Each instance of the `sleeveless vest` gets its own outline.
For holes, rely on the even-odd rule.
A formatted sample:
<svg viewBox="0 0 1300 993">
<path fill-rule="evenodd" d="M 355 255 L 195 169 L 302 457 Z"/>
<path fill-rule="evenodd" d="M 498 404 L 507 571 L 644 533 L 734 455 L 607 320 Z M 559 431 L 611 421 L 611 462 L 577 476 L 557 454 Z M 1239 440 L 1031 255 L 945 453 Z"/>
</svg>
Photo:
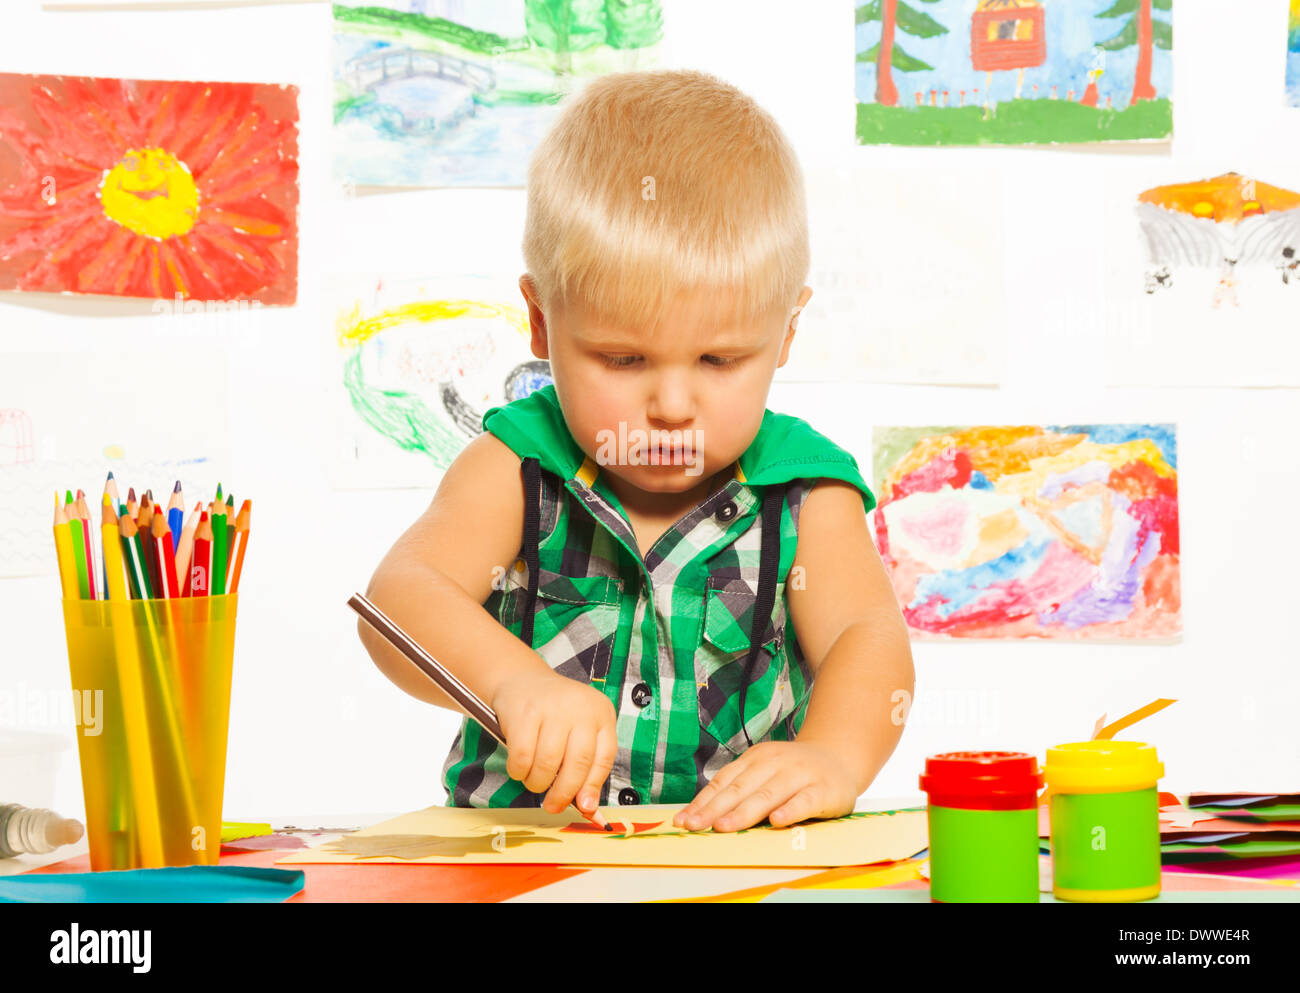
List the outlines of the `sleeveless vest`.
<svg viewBox="0 0 1300 993">
<path fill-rule="evenodd" d="M 518 559 L 502 576 L 483 606 L 562 674 L 599 689 L 615 704 L 619 751 L 600 803 L 688 803 L 717 770 L 759 740 L 793 740 L 805 713 L 812 676 L 792 628 L 787 632 L 785 590 L 795 555 L 798 515 L 805 496 L 819 478 L 843 479 L 861 490 L 865 513 L 876 505 L 853 457 L 796 417 L 765 411 L 758 435 L 737 461 L 732 478 L 680 518 L 642 557 L 621 504 L 567 429 L 553 385 L 485 413 L 482 424 L 520 456 L 525 499 L 524 535 Z M 466 717 L 442 768 L 449 806 L 539 806 L 545 794 L 531 792 L 505 774 L 507 750 Z"/>
</svg>

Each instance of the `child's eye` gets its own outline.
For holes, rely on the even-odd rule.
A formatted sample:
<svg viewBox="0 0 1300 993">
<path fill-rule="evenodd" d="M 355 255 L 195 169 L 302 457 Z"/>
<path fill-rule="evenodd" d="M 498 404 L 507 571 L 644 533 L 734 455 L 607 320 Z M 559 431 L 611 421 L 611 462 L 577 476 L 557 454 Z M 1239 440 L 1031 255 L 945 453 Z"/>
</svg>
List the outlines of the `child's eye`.
<svg viewBox="0 0 1300 993">
<path fill-rule="evenodd" d="M 709 364 L 719 368 L 734 365 L 737 360 L 725 358 L 718 356 L 711 356 L 705 355 L 704 360 Z"/>
<path fill-rule="evenodd" d="M 602 359 L 606 365 L 616 368 L 629 366 L 637 361 L 637 356 L 621 356 L 601 355 Z"/>
</svg>

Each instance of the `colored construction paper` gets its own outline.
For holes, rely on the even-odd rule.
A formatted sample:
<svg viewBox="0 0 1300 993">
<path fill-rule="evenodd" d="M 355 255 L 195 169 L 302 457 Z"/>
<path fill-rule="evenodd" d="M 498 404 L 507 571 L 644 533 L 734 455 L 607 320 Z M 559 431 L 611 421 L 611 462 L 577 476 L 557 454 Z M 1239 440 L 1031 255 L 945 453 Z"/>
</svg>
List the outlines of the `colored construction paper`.
<svg viewBox="0 0 1300 993">
<path fill-rule="evenodd" d="M 1180 866 L 1180 871 L 1240 876 L 1262 879 L 1288 880 L 1294 883 L 1300 882 L 1300 857 L 1293 855 L 1276 856 L 1242 859 L 1238 858 L 1221 860 L 1191 862 Z"/>
<path fill-rule="evenodd" d="M 221 840 L 223 844 L 233 841 L 268 835 L 272 835 L 272 829 L 270 823 L 250 822 L 223 822 L 221 830 Z"/>
<path fill-rule="evenodd" d="M 638 805 L 635 827 L 621 820 L 627 811 L 615 807 L 604 811 L 615 831 L 588 832 L 588 822 L 575 811 L 554 815 L 536 809 L 432 807 L 401 816 L 278 860 L 276 864 L 401 862 L 408 863 L 512 863 L 804 867 L 858 865 L 909 858 L 928 845 L 925 809 L 874 812 L 856 811 L 839 818 L 807 822 L 782 829 L 764 825 L 736 832 L 686 831 L 672 827 L 672 819 L 685 805 Z"/>
<path fill-rule="evenodd" d="M 1195 792 L 1187 795 L 1186 806 L 1193 808 L 1208 806 L 1264 806 L 1282 803 L 1300 803 L 1300 795 L 1294 794 L 1284 795 L 1278 794 L 1222 793 Z"/>
<path fill-rule="evenodd" d="M 1216 844 L 1186 844 L 1179 842 L 1161 845 L 1162 856 L 1166 853 L 1206 852 L 1217 851 L 1236 857 L 1246 857 L 1292 855 L 1300 855 L 1300 836 L 1284 840 L 1257 840 L 1229 841 Z"/>
<path fill-rule="evenodd" d="M 1200 806 L 1193 809 L 1219 817 L 1247 819 L 1262 821 L 1280 820 L 1284 821 L 1300 819 L 1300 804 L 1283 804 L 1272 806 L 1254 806 L 1246 807 L 1215 805 Z"/>
<path fill-rule="evenodd" d="M 283 902 L 303 889 L 304 872 L 275 869 L 221 866 L 193 866 L 66 874 L 28 874 L 0 877 L 0 903 L 138 903 L 171 902 L 196 903 Z"/>
<path fill-rule="evenodd" d="M 568 869 L 545 865 L 427 865 L 415 870 L 402 865 L 375 864 L 362 868 L 352 865 L 305 865 L 300 868 L 306 880 L 301 890 L 288 900 L 292 903 L 478 903 L 499 902 L 584 873 L 585 869 Z M 280 851 L 222 853 L 220 865 L 241 868 L 272 867 Z M 58 875 L 89 871 L 89 856 L 84 854 L 34 870 L 31 874 Z"/>
<path fill-rule="evenodd" d="M 922 867 L 927 864 L 922 858 L 914 858 L 865 867 L 859 866 L 841 867 L 814 874 L 793 882 L 775 883 L 710 896 L 672 899 L 652 902 L 675 903 L 755 903 L 777 890 L 810 888 L 821 889 L 860 889 L 890 886 L 903 882 L 919 880 Z"/>
<path fill-rule="evenodd" d="M 1195 820 L 1186 826 L 1173 822 L 1166 822 L 1162 813 L 1160 826 L 1161 838 L 1180 838 L 1188 834 L 1193 835 L 1217 831 L 1256 834 L 1266 833 L 1279 835 L 1300 833 L 1300 822 L 1288 821 L 1249 820 L 1236 818 L 1231 819 L 1214 817 Z"/>
<path fill-rule="evenodd" d="M 272 834 L 260 836 L 244 838 L 228 842 L 222 842 L 221 852 L 239 852 L 269 850 L 295 850 L 307 847 L 307 843 L 301 838 L 293 834 Z"/>
<path fill-rule="evenodd" d="M 931 903 L 929 888 L 877 888 L 873 889 L 781 889 L 762 899 L 763 903 Z M 1280 887 L 1275 889 L 1210 890 L 1163 891 L 1158 897 L 1140 903 L 1267 903 L 1300 902 L 1300 890 L 1292 890 Z M 1061 900 L 1049 893 L 1040 893 L 1039 903 L 1070 903 L 1075 901 Z"/>
</svg>

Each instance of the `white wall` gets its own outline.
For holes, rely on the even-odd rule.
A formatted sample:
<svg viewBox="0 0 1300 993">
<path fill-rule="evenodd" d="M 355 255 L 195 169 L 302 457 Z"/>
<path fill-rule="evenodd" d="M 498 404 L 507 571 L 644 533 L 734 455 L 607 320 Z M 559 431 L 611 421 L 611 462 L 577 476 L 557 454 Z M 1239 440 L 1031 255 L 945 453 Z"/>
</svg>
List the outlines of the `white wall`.
<svg viewBox="0 0 1300 993">
<path fill-rule="evenodd" d="M 939 750 L 994 747 L 1034 751 L 1088 735 L 1102 711 L 1114 716 L 1164 695 L 1180 701 L 1132 734 L 1158 743 L 1172 789 L 1297 788 L 1297 654 L 1287 622 L 1299 547 L 1288 508 L 1300 476 L 1292 446 L 1300 405 L 1296 390 L 1107 389 L 1103 379 L 1101 182 L 1106 168 L 1137 156 L 1169 156 L 1171 182 L 1207 162 L 1218 172 L 1289 162 L 1277 183 L 1300 186 L 1300 113 L 1282 109 L 1284 0 L 1237 0 L 1232 4 L 1178 0 L 1174 144 L 1170 147 L 1055 149 L 899 149 L 854 147 L 851 3 L 666 2 L 673 38 L 668 63 L 713 71 L 749 92 L 780 119 L 807 165 L 843 161 L 864 165 L 997 169 L 1016 179 L 1031 208 L 1006 213 L 1007 270 L 1015 272 L 1005 378 L 1000 390 L 868 385 L 775 385 L 768 406 L 801 416 L 851 450 L 869 473 L 871 423 L 1178 422 L 1185 639 L 1175 646 L 978 642 L 914 645 L 919 698 L 901 745 L 871 791 L 884 796 L 914 792 L 924 756 Z M 490 271 L 518 259 L 523 191 L 442 191 L 342 199 L 329 178 L 330 20 L 326 4 L 144 13 L 41 13 L 35 0 L 8 0 L 0 46 L 0 71 L 293 83 L 301 88 L 301 244 L 299 305 L 262 311 L 258 340 L 228 342 L 233 492 L 256 500 L 257 518 L 241 595 L 225 808 L 232 819 L 299 813 L 410 809 L 444 800 L 438 772 L 458 719 L 407 698 L 381 676 L 361 650 L 345 599 L 364 586 L 383 552 L 429 501 L 432 491 L 330 492 L 325 480 L 322 340 L 331 326 L 322 298 L 325 273 L 352 270 Z M 67 691 L 68 677 L 56 577 L 0 581 L 0 688 L 18 702 L 18 729 L 72 736 L 28 709 Z M 0 295 L 0 351 L 96 350 L 121 331 L 158 335 L 147 315 L 119 300 Z M 66 813 L 82 809 L 75 751 L 68 751 L 51 798 Z M 453 244 L 436 237 L 449 228 L 461 233 Z M 493 223 L 468 223 L 487 209 Z"/>
</svg>

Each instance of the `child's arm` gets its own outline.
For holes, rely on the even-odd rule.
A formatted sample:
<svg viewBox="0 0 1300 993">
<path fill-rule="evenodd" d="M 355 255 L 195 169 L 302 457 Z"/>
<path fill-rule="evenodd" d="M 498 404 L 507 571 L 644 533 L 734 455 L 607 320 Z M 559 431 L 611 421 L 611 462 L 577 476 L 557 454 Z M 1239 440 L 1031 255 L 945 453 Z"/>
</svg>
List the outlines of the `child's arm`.
<svg viewBox="0 0 1300 993">
<path fill-rule="evenodd" d="M 512 567 L 522 542 L 523 501 L 518 457 L 494 436 L 485 433 L 470 443 L 447 470 L 429 507 L 394 544 L 373 574 L 366 596 L 482 699 L 490 702 L 503 678 L 522 669 L 548 669 L 546 663 L 481 607 L 492 592 L 493 577 Z M 459 707 L 364 621 L 357 622 L 362 643 L 379 669 L 397 686 L 418 699 L 459 711 Z"/>
<path fill-rule="evenodd" d="M 799 539 L 793 568 L 803 568 L 803 585 L 787 582 L 789 612 L 805 657 L 816 675 L 805 719 L 795 742 L 760 742 L 721 770 L 679 816 L 678 823 L 693 829 L 737 830 L 768 819 L 776 827 L 815 817 L 837 816 L 849 812 L 883 766 L 898 743 L 915 685 L 908 631 L 888 577 L 868 533 L 860 491 L 847 483 L 823 478 L 808 495 L 800 512 Z"/>
<path fill-rule="evenodd" d="M 374 573 L 366 596 L 496 712 L 510 752 L 506 772 L 534 792 L 549 790 L 545 809 L 558 813 L 583 790 L 580 806 L 588 812 L 597 802 L 581 803 L 607 779 L 617 752 L 613 705 L 601 692 L 553 671 L 543 658 L 504 627 L 482 606 L 493 590 L 493 581 L 514 565 L 522 543 L 524 503 L 519 456 L 487 432 L 471 442 L 448 469 L 429 507 L 393 546 Z M 364 621 L 358 621 L 358 635 L 376 665 L 394 684 L 422 701 L 459 711 L 459 707 Z"/>
</svg>

